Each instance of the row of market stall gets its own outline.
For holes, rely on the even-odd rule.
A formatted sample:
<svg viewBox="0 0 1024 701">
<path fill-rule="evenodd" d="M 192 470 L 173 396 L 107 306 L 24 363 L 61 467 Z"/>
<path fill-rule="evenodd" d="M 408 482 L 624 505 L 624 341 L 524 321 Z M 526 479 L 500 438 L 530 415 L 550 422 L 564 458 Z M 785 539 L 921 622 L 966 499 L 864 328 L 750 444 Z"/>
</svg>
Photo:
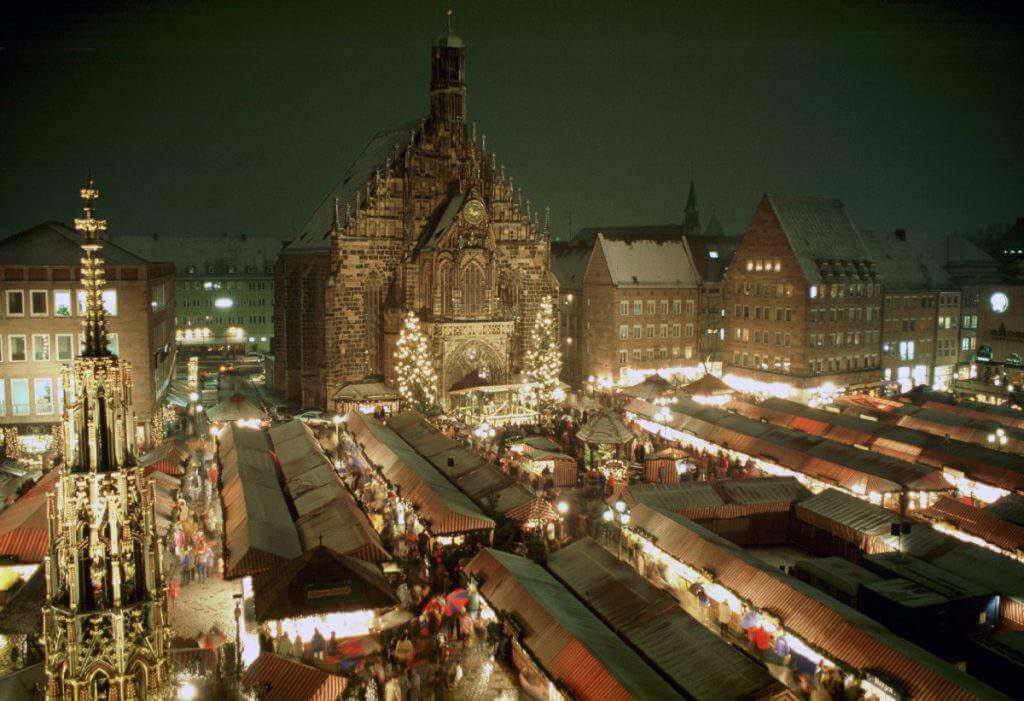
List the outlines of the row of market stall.
<svg viewBox="0 0 1024 701">
<path fill-rule="evenodd" d="M 759 403 L 735 397 L 725 407 L 746 417 L 797 430 L 906 461 L 920 463 L 942 471 L 955 483 L 959 494 L 986 503 L 991 503 L 1011 492 L 1024 491 L 1024 457 L 976 443 L 972 443 L 903 426 L 871 420 L 854 415 L 814 408 L 785 399 L 767 399 Z"/>
<path fill-rule="evenodd" d="M 659 406 L 638 400 L 631 401 L 626 407 L 627 415 L 646 430 L 699 451 L 718 453 L 751 464 L 765 474 L 795 477 L 815 493 L 832 486 L 893 509 L 924 508 L 944 494 L 954 494 L 954 488 L 939 469 L 878 454 L 822 437 L 744 417 L 721 408 L 707 406 L 682 398 L 668 405 Z"/>
</svg>

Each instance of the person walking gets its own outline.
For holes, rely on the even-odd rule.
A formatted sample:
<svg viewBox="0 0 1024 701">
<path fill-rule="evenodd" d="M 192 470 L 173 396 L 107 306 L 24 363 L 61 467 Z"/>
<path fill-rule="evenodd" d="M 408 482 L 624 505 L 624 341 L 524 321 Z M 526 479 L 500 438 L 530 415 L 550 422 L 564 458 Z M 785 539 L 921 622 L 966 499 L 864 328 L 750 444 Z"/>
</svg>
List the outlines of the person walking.
<svg viewBox="0 0 1024 701">
<path fill-rule="evenodd" d="M 294 655 L 294 648 L 290 639 L 288 633 L 283 633 L 274 641 L 274 649 L 277 655 L 282 657 L 289 658 Z"/>
<path fill-rule="evenodd" d="M 313 657 L 318 660 L 324 659 L 323 657 L 325 646 L 325 640 L 318 628 L 315 627 L 311 642 L 311 652 Z"/>
</svg>

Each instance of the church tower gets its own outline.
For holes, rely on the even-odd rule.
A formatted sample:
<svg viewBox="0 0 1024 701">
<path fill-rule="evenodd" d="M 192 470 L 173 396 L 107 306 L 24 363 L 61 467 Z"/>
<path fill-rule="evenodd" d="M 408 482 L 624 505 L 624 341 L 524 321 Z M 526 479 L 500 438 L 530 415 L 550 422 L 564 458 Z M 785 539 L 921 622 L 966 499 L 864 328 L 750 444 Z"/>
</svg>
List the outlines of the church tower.
<svg viewBox="0 0 1024 701">
<path fill-rule="evenodd" d="M 453 9 L 447 11 L 447 27 L 445 33 L 437 37 L 433 42 L 431 50 L 430 123 L 434 130 L 445 129 L 455 132 L 465 129 L 467 117 L 467 90 L 465 74 L 465 45 L 462 39 L 455 34 L 453 28 Z"/>
<path fill-rule="evenodd" d="M 131 367 L 109 352 L 102 295 L 105 282 L 100 235 L 107 223 L 94 217 L 99 192 L 90 177 L 81 191 L 85 216 L 74 223 L 82 238 L 81 280 L 85 295 L 84 342 L 82 353 L 64 373 L 66 407 L 63 419 L 64 463 L 54 491 L 48 497 L 49 551 L 45 558 L 46 602 L 42 611 L 47 681 L 46 698 L 52 701 L 159 699 L 168 674 L 169 633 L 159 540 L 156 534 L 153 486 L 135 460 Z"/>
<path fill-rule="evenodd" d="M 699 212 L 697 206 L 697 199 L 694 181 L 691 179 L 684 215 L 683 227 L 685 235 L 700 235 L 701 231 Z"/>
</svg>

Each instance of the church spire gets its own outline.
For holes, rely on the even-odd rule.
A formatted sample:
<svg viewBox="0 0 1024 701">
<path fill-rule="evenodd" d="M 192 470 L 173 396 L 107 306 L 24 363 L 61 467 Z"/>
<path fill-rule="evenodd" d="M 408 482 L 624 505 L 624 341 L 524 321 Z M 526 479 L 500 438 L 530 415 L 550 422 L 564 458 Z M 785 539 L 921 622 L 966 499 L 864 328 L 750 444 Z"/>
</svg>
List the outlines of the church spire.
<svg viewBox="0 0 1024 701">
<path fill-rule="evenodd" d="M 697 199 L 694 180 L 691 177 L 684 215 L 683 226 L 685 234 L 690 235 L 699 235 L 701 231 L 699 213 L 697 206 Z"/>
<path fill-rule="evenodd" d="M 82 357 L 108 357 L 106 327 L 106 313 L 103 305 L 102 294 L 105 283 L 103 260 L 98 254 L 103 245 L 98 233 L 106 230 L 106 220 L 96 219 L 94 215 L 100 192 L 90 174 L 80 192 L 80 196 L 83 202 L 83 218 L 75 220 L 75 229 L 82 234 L 81 247 L 84 253 L 82 260 L 81 278 L 85 296 L 85 317 L 83 321 L 85 341 Z"/>
<path fill-rule="evenodd" d="M 432 44 L 431 53 L 430 110 L 430 124 L 435 128 L 446 128 L 452 130 L 465 129 L 467 120 L 467 91 L 465 79 L 465 45 L 462 39 L 453 32 L 454 10 L 449 6 L 446 15 L 446 28 L 445 33 L 435 38 Z"/>
<path fill-rule="evenodd" d="M 331 233 L 339 233 L 342 229 L 340 210 L 340 196 L 335 194 L 334 201 L 334 209 Z"/>
</svg>

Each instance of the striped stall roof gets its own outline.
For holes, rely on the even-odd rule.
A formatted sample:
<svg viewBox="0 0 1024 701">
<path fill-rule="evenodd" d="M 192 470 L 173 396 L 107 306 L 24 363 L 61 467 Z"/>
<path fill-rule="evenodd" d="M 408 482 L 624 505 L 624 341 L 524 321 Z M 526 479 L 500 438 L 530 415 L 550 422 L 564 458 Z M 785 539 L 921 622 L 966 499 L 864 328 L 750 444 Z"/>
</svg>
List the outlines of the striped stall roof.
<svg viewBox="0 0 1024 701">
<path fill-rule="evenodd" d="M 304 550 L 309 551 L 321 543 L 337 553 L 375 562 L 389 560 L 390 556 L 366 515 L 339 479 L 333 465 L 308 426 L 300 421 L 294 421 L 271 428 L 269 433 L 285 483 L 285 488 L 293 504 L 299 536 Z"/>
<path fill-rule="evenodd" d="M 242 686 L 261 701 L 334 701 L 342 695 L 346 687 L 346 678 L 270 653 L 262 653 L 246 671 L 242 679 Z"/>
<path fill-rule="evenodd" d="M 834 489 L 829 489 L 794 505 L 794 514 L 797 519 L 826 531 L 848 542 L 855 543 L 861 549 L 869 553 L 895 549 L 897 543 L 890 535 L 891 525 L 900 521 L 895 512 Z"/>
<path fill-rule="evenodd" d="M 994 546 L 1013 552 L 1024 549 L 1024 527 L 1005 520 L 989 509 L 978 508 L 949 497 L 943 497 L 930 507 L 920 512 L 919 515 L 931 521 L 948 523 L 960 530 L 978 537 Z"/>
<path fill-rule="evenodd" d="M 466 572 L 480 580 L 480 593 L 494 610 L 509 614 L 523 629 L 523 642 L 551 678 L 564 684 L 574 696 L 582 701 L 623 701 L 635 699 L 670 699 L 682 697 L 656 671 L 646 664 L 634 650 L 624 645 L 621 639 L 582 604 L 570 591 L 539 565 L 526 558 L 488 548 L 479 552 L 466 566 Z"/>
<path fill-rule="evenodd" d="M 46 473 L 27 491 L 0 514 L 0 558 L 11 560 L 20 564 L 41 564 L 47 552 L 49 535 L 47 516 L 47 504 L 46 495 L 53 489 L 59 474 L 58 467 Z"/>
<path fill-rule="evenodd" d="M 391 428 L 373 418 L 358 412 L 350 412 L 346 417 L 346 427 L 372 464 L 378 467 L 390 483 L 400 488 L 403 497 L 413 502 L 421 516 L 427 520 L 430 532 L 435 535 L 448 535 L 495 528 L 495 522 L 489 517 L 430 463 L 419 454 Z"/>
<path fill-rule="evenodd" d="M 662 671 L 687 698 L 700 699 L 746 698 L 761 697 L 765 691 L 782 688 L 762 666 L 720 638 L 681 609 L 676 598 L 659 589 L 605 549 L 595 540 L 587 538 L 559 550 L 550 556 L 547 562 L 548 568 L 599 616 L 608 625 Z"/>
<path fill-rule="evenodd" d="M 660 548 L 691 567 L 713 573 L 716 581 L 758 609 L 778 616 L 785 628 L 854 670 L 870 670 L 900 682 L 911 698 L 948 699 L 1003 698 L 996 691 L 915 645 L 895 635 L 873 620 L 808 585 L 773 568 L 726 540 L 679 515 L 660 511 L 639 504 L 631 510 L 632 523 L 648 532 Z"/>
</svg>

